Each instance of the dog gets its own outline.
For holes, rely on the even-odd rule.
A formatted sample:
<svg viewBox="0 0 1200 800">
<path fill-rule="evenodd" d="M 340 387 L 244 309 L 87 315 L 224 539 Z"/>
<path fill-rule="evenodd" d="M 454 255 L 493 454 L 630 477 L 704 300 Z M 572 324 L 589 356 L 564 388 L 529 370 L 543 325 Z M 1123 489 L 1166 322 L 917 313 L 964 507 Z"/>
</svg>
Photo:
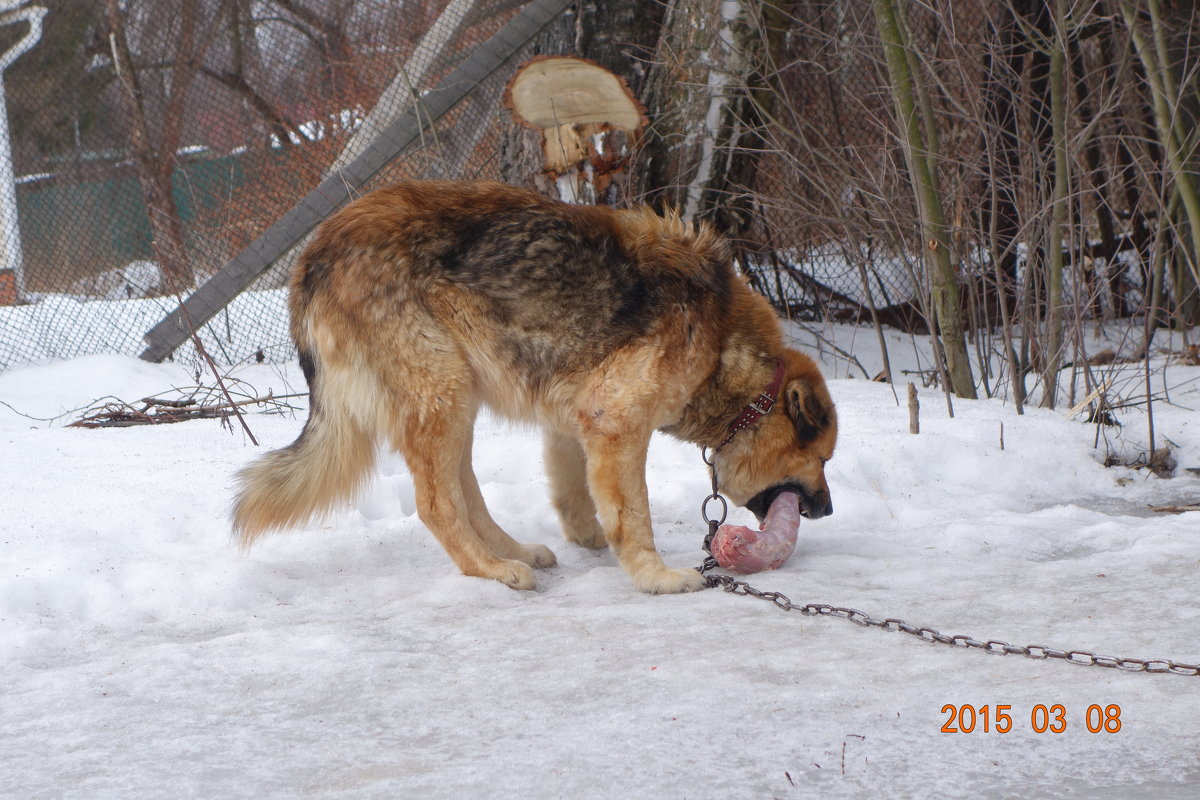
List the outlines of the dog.
<svg viewBox="0 0 1200 800">
<path fill-rule="evenodd" d="M 710 448 L 725 496 L 762 518 L 774 497 L 786 489 L 800 496 L 801 513 L 813 520 L 833 511 L 823 467 L 836 446 L 837 418 L 825 381 L 812 359 L 783 345 L 780 322 L 769 303 L 735 272 L 728 242 L 705 224 L 693 225 L 645 207 L 624 210 L 562 203 L 500 183 L 411 181 L 376 190 L 350 203 L 323 223 L 296 266 L 289 287 L 290 328 L 310 391 L 310 414 L 296 442 L 262 457 L 241 472 L 232 516 L 235 536 L 245 548 L 267 531 L 298 525 L 351 499 L 370 474 L 381 445 L 403 454 L 414 480 L 418 514 L 463 574 L 494 579 L 519 590 L 536 587 L 533 569 L 554 566 L 557 558 L 545 545 L 515 542 L 490 516 L 471 466 L 474 419 L 483 404 L 504 417 L 541 426 L 552 501 L 567 540 L 591 549 L 609 546 L 637 589 L 654 594 L 700 590 L 706 583 L 696 568 L 669 569 L 654 546 L 645 473 L 649 441 L 655 430 Z"/>
</svg>

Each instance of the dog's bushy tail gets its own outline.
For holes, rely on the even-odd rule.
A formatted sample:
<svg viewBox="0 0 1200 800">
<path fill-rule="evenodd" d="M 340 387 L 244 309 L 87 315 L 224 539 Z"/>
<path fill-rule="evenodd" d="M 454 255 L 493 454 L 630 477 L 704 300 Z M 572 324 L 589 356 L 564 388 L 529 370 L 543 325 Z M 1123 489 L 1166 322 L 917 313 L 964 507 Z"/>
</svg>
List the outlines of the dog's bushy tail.
<svg viewBox="0 0 1200 800">
<path fill-rule="evenodd" d="M 376 460 L 376 428 L 370 414 L 363 415 L 362 381 L 339 380 L 338 374 L 324 371 L 318 381 L 314 360 L 301 353 L 310 388 L 310 416 L 299 438 L 290 445 L 261 457 L 238 474 L 239 489 L 232 513 L 234 537 L 245 549 L 266 532 L 298 525 L 327 513 L 337 504 L 350 500 L 364 482 Z"/>
</svg>

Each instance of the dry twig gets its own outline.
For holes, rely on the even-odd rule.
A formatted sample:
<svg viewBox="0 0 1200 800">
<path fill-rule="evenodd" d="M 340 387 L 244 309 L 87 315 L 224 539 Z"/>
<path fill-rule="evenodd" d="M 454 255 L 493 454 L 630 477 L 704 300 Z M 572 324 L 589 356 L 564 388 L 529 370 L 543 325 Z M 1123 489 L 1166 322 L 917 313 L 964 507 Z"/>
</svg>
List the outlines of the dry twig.
<svg viewBox="0 0 1200 800">
<path fill-rule="evenodd" d="M 81 418 L 71 423 L 66 427 L 97 428 L 114 428 L 173 423 L 197 419 L 225 419 L 236 414 L 242 407 L 257 406 L 265 413 L 283 413 L 297 410 L 285 400 L 307 396 L 303 394 L 275 395 L 269 391 L 266 395 L 259 395 L 243 382 L 226 378 L 226 383 L 233 387 L 227 392 L 211 387 L 201 386 L 171 389 L 178 397 L 152 396 L 130 403 L 114 398 L 103 398 L 108 402 L 98 402 L 85 409 Z"/>
</svg>

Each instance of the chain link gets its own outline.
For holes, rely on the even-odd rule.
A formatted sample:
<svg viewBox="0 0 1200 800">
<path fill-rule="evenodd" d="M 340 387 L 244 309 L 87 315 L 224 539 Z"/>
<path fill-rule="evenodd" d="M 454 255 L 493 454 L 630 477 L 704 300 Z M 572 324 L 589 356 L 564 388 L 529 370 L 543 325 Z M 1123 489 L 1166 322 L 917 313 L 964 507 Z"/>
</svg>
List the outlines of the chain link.
<svg viewBox="0 0 1200 800">
<path fill-rule="evenodd" d="M 709 469 L 711 480 L 712 493 L 703 500 L 701 508 L 701 515 L 707 526 L 707 533 L 703 542 L 703 547 L 706 553 L 711 552 L 710 546 L 719 526 L 725 522 L 728 512 L 728 502 L 719 492 L 718 481 L 715 460 L 715 450 L 711 459 L 707 447 L 702 447 L 702 458 Z M 710 517 L 708 513 L 709 503 L 715 500 L 720 503 L 721 512 L 719 518 Z"/>
<path fill-rule="evenodd" d="M 1021 646 L 998 640 L 981 641 L 965 635 L 948 635 L 927 627 L 919 627 L 895 618 L 877 619 L 860 610 L 817 603 L 797 604 L 781 593 L 756 589 L 745 582 L 720 574 L 706 574 L 719 566 L 715 558 L 709 555 L 697 569 L 705 578 L 709 588 L 721 587 L 727 593 L 752 597 L 768 601 L 784 611 L 797 611 L 808 616 L 824 616 L 842 618 L 862 627 L 871 627 L 908 634 L 928 642 L 963 648 L 978 649 L 996 655 L 1016 654 L 1037 660 L 1055 659 L 1078 665 L 1117 669 L 1130 672 L 1200 676 L 1200 665 L 1179 663 L 1164 659 L 1119 658 L 1080 650 L 1065 651 L 1040 645 Z"/>
</svg>

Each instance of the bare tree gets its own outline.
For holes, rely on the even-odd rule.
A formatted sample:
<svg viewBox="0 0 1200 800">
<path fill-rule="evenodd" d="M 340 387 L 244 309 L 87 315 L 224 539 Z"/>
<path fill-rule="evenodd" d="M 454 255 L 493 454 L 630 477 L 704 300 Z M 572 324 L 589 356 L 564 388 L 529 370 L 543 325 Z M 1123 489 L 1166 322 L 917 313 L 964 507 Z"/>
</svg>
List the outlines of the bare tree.
<svg viewBox="0 0 1200 800">
<path fill-rule="evenodd" d="M 199 69 L 203 75 L 220 84 L 238 96 L 264 121 L 274 140 L 283 148 L 308 139 L 301 125 L 297 125 L 273 98 L 252 80 L 250 54 L 254 49 L 254 21 L 250 15 L 246 0 L 222 0 L 221 11 L 226 30 L 229 56 L 224 63 L 214 64 L 211 59 L 203 60 Z"/>
<path fill-rule="evenodd" d="M 787 35 L 768 88 L 776 100 L 764 106 L 761 157 L 769 163 L 753 184 L 759 232 L 772 240 L 774 256 L 757 282 L 787 311 L 804 316 L 875 320 L 935 333 L 945 346 L 945 377 L 956 391 L 969 380 L 989 395 L 1008 384 L 1020 409 L 1031 377 L 1040 403 L 1054 404 L 1060 386 L 1073 396 L 1080 381 L 1089 395 L 1094 387 L 1082 324 L 1089 318 L 1165 313 L 1180 324 L 1196 319 L 1193 227 L 1184 198 L 1198 158 L 1198 12 L 1187 4 L 1161 3 L 1123 20 L 1116 0 L 1009 0 L 897 4 L 892 0 L 804 0 L 788 5 Z M 953 377 L 952 361 L 965 364 L 964 334 L 974 346 L 981 374 Z"/>
<path fill-rule="evenodd" d="M 900 136 L 922 219 L 931 272 L 935 318 L 945 355 L 951 389 L 960 397 L 972 398 L 976 396 L 972 372 L 966 348 L 959 290 L 943 197 L 938 176 L 939 161 L 942 157 L 937 124 L 932 111 L 932 100 L 922 72 L 923 66 L 911 49 L 909 36 L 893 0 L 874 0 L 875 14 L 886 55 Z"/>
<path fill-rule="evenodd" d="M 306 4 L 297 0 L 268 0 L 303 24 L 298 29 L 314 44 L 321 58 L 325 85 L 324 92 L 344 104 L 352 104 L 361 100 L 364 93 L 363 83 L 356 68 L 357 54 L 343 20 L 351 6 L 344 2 Z"/>
<path fill-rule="evenodd" d="M 135 62 L 130 45 L 130 17 L 138 8 L 116 0 L 107 0 L 108 35 L 114 67 L 128 111 L 130 144 L 154 239 L 154 248 L 162 268 L 167 292 L 179 292 L 192 284 L 193 277 L 178 211 L 172 189 L 172 178 L 176 165 L 176 154 L 181 144 L 189 95 L 210 41 L 213 15 L 202 15 L 200 4 L 180 1 L 172 14 L 167 14 L 159 3 L 153 10 L 156 20 L 172 19 L 176 26 L 172 33 L 173 52 L 169 58 L 169 79 L 163 80 L 161 105 L 153 116 L 147 100 L 143 77 Z M 146 31 L 138 27 L 139 36 Z"/>
</svg>

